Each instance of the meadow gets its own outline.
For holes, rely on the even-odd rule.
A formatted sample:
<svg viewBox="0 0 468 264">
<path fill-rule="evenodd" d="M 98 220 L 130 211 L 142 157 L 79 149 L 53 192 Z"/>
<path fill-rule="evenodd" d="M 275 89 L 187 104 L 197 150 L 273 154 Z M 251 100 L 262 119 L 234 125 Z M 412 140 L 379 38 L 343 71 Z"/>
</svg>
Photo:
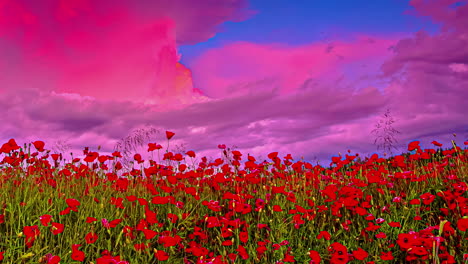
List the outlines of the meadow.
<svg viewBox="0 0 468 264">
<path fill-rule="evenodd" d="M 229 158 L 227 162 L 220 158 L 209 164 L 204 156 L 198 164 L 193 163 L 196 152 L 173 153 L 166 150 L 161 163 L 150 160 L 150 166 L 144 168 L 140 153 L 134 155 L 134 168 L 118 176 L 122 168 L 120 151 L 105 155 L 84 149 L 85 158 L 65 162 L 60 154 L 51 154 L 52 163 L 48 162 L 49 154 L 43 141 L 36 141 L 20 147 L 13 138 L 2 145 L 0 152 L 3 156 L 0 173 L 0 263 L 91 263 L 95 264 L 154 263 L 399 263 L 468 263 L 468 148 L 462 149 L 453 142 L 450 148 L 442 149 L 440 143 L 433 141 L 434 149 L 421 149 L 418 141 L 410 142 L 408 149 L 416 154 L 405 153 L 385 159 L 375 154 L 362 161 L 358 154 L 333 157 L 331 166 L 327 168 L 296 160 L 289 154 L 281 159 L 276 151 L 268 154 L 268 162 L 259 162 L 252 156 L 246 156 L 238 151 L 228 152 L 224 146 L 219 146 L 222 155 Z M 161 144 L 148 143 L 148 152 L 161 151 Z M 167 131 L 168 144 L 174 133 Z"/>
</svg>

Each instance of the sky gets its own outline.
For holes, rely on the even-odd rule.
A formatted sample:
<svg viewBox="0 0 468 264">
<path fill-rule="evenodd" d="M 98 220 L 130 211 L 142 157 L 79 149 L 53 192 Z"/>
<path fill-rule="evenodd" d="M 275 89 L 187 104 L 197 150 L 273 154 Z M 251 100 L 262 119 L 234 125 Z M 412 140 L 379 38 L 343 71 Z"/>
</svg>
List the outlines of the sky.
<svg viewBox="0 0 468 264">
<path fill-rule="evenodd" d="M 194 150 L 198 161 L 205 155 L 210 161 L 221 157 L 220 144 L 243 153 L 242 161 L 247 161 L 247 153 L 260 161 L 265 160 L 270 152 L 278 152 L 281 158 L 290 153 L 294 161 L 302 160 L 329 166 L 332 156 L 359 153 L 361 157 L 384 153 L 374 142 L 376 135 L 372 131 L 388 108 L 395 122 L 390 126 L 401 133 L 395 135 L 393 154 L 405 152 L 409 141 L 420 140 L 422 148 L 433 148 L 432 141 L 436 140 L 448 148 L 453 140 L 461 147 L 468 138 L 468 123 L 466 107 L 468 100 L 468 1 L 442 0 L 355 0 L 351 1 L 333 0 L 172 0 L 0 0 L 0 144 L 6 143 L 12 137 L 20 146 L 41 139 L 54 154 L 65 146 L 64 158 L 83 157 L 84 146 L 103 155 L 109 155 L 116 150 L 116 145 L 139 129 L 159 131 L 150 135 L 137 150 L 146 160 L 149 156 L 147 143 L 157 143 L 167 148 L 166 131 L 175 132 L 168 149 L 174 153 Z"/>
</svg>

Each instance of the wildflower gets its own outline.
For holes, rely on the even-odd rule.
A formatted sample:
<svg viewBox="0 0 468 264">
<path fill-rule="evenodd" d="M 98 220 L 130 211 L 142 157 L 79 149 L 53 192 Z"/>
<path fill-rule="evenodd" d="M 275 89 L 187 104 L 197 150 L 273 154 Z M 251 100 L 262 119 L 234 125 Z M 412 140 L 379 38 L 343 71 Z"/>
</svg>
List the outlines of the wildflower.
<svg viewBox="0 0 468 264">
<path fill-rule="evenodd" d="M 239 235 L 239 240 L 244 243 L 247 243 L 249 238 L 248 232 L 240 232 Z"/>
<path fill-rule="evenodd" d="M 51 215 L 46 214 L 41 216 L 40 215 L 40 220 L 42 225 L 44 226 L 48 226 L 49 222 L 51 221 L 52 217 Z"/>
<path fill-rule="evenodd" d="M 419 143 L 421 142 L 419 141 L 414 141 L 410 143 L 409 143 L 408 147 L 408 151 L 412 151 L 416 149 L 420 149 Z"/>
<path fill-rule="evenodd" d="M 39 230 L 37 225 L 33 225 L 35 226 L 26 226 L 23 228 L 23 232 L 26 237 L 25 239 L 26 245 L 29 249 L 32 246 L 35 240 L 40 234 L 40 230 Z"/>
<path fill-rule="evenodd" d="M 226 240 L 222 242 L 222 245 L 225 246 L 230 246 L 234 243 L 230 240 Z"/>
<path fill-rule="evenodd" d="M 425 193 L 420 196 L 420 197 L 422 200 L 423 204 L 427 205 L 431 204 L 434 200 L 435 199 L 435 195 L 433 195 L 430 193 Z"/>
<path fill-rule="evenodd" d="M 108 220 L 104 218 L 100 220 L 102 221 L 101 222 L 103 226 L 107 229 L 110 229 L 110 225 Z"/>
<path fill-rule="evenodd" d="M 311 259 L 310 264 L 317 264 L 321 262 L 321 258 L 319 253 L 317 251 L 311 250 L 309 252 L 309 256 Z"/>
<path fill-rule="evenodd" d="M 165 251 L 154 249 L 155 256 L 158 261 L 166 261 L 169 257 L 169 256 Z"/>
<path fill-rule="evenodd" d="M 52 223 L 51 232 L 55 235 L 62 233 L 64 229 L 64 225 L 60 223 L 56 223 L 54 222 Z"/>
<path fill-rule="evenodd" d="M 96 219 L 98 218 L 91 217 L 87 217 L 86 222 L 88 223 L 92 223 L 98 220 Z"/>
<path fill-rule="evenodd" d="M 41 263 L 45 261 L 48 261 L 45 263 L 50 264 L 59 264 L 61 259 L 59 258 L 61 257 L 53 255 L 49 253 L 47 254 L 43 257 L 44 258 L 39 259 L 40 264 Z"/>
<path fill-rule="evenodd" d="M 343 245 L 337 242 L 333 242 L 329 247 L 328 250 L 332 255 L 331 260 L 330 258 L 330 263 L 347 263 L 349 259 L 347 250 L 346 246 Z"/>
<path fill-rule="evenodd" d="M 104 250 L 101 254 L 102 257 L 98 258 L 97 260 L 97 264 L 114 264 L 112 263 L 121 264 L 129 264 L 129 262 L 125 261 L 120 259 L 120 256 L 112 256 L 108 250 Z"/>
<path fill-rule="evenodd" d="M 277 205 L 274 205 L 273 207 L 273 211 L 277 212 L 281 212 L 282 210 L 281 206 Z"/>
<path fill-rule="evenodd" d="M 175 133 L 168 131 L 166 131 L 166 136 L 169 141 L 175 134 Z"/>
<path fill-rule="evenodd" d="M 379 224 L 383 223 L 384 221 L 385 223 L 385 219 L 381 218 L 377 218 L 379 219 L 376 219 L 376 223 Z"/>
<path fill-rule="evenodd" d="M 84 261 L 85 257 L 85 255 L 83 251 L 78 250 L 79 246 L 80 247 L 82 246 L 79 244 L 76 244 L 72 245 L 72 253 L 71 257 L 73 260 L 80 261 L 80 262 Z"/>
<path fill-rule="evenodd" d="M 92 244 L 96 242 L 98 238 L 98 235 L 97 234 L 93 232 L 89 232 L 85 237 L 86 243 L 88 244 Z"/>
<path fill-rule="evenodd" d="M 45 151 L 44 150 L 45 143 L 42 141 L 34 141 L 36 142 L 32 142 L 34 146 L 37 150 L 37 151 L 41 152 Z"/>
<path fill-rule="evenodd" d="M 388 222 L 388 226 L 389 225 L 392 227 L 401 227 L 401 226 L 400 222 L 395 222 L 391 221 L 393 222 Z"/>
<path fill-rule="evenodd" d="M 352 252 L 354 257 L 359 260 L 363 260 L 368 257 L 368 253 L 364 250 L 362 248 L 358 248 L 358 249 Z"/>
<path fill-rule="evenodd" d="M 138 244 L 134 244 L 134 249 L 137 251 L 142 251 L 148 248 L 149 248 L 149 243 L 147 246 L 145 243 L 142 243 Z"/>
<path fill-rule="evenodd" d="M 148 229 L 142 229 L 144 230 L 140 230 L 144 233 L 146 239 L 149 240 L 155 237 L 158 233 L 158 232 Z"/>
<path fill-rule="evenodd" d="M 388 236 L 383 232 L 381 232 L 375 235 L 377 239 L 378 238 L 385 238 Z"/>
<path fill-rule="evenodd" d="M 415 243 L 416 237 L 415 235 L 411 234 L 402 233 L 398 235 L 398 237 L 397 244 L 399 245 L 401 249 L 405 251 L 410 248 L 411 248 L 414 243 Z"/>
<path fill-rule="evenodd" d="M 158 241 L 159 244 L 163 244 L 163 245 L 165 248 L 177 245 L 178 244 L 182 241 L 181 237 L 178 235 L 173 236 L 175 237 L 169 236 L 161 236 Z"/>
<path fill-rule="evenodd" d="M 247 260 L 249 257 L 249 255 L 246 249 L 241 245 L 239 245 L 237 250 L 242 259 Z"/>
<path fill-rule="evenodd" d="M 69 199 L 71 198 L 67 199 L 66 198 L 66 202 L 70 209 L 74 211 L 77 211 L 76 207 L 81 205 L 81 204 L 78 200 L 74 199 Z"/>
<path fill-rule="evenodd" d="M 380 258 L 383 260 L 393 260 L 394 258 L 391 251 L 387 252 L 381 252 Z"/>
<path fill-rule="evenodd" d="M 321 231 L 317 237 L 315 238 L 319 239 L 324 238 L 326 240 L 330 240 L 331 236 L 329 233 L 330 232 L 325 231 Z"/>
<path fill-rule="evenodd" d="M 464 232 L 467 231 L 468 227 L 468 218 L 460 218 L 457 223 L 457 227 L 459 230 Z"/>
</svg>

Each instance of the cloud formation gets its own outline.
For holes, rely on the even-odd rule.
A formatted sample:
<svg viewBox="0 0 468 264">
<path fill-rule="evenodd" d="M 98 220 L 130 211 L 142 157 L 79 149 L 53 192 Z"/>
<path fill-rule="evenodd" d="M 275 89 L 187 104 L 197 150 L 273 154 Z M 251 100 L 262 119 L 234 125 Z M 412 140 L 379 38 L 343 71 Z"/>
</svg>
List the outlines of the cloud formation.
<svg viewBox="0 0 468 264">
<path fill-rule="evenodd" d="M 123 100 L 140 101 L 143 97 L 153 102 L 166 103 L 170 100 L 179 100 L 185 102 L 191 99 L 193 92 L 190 70 L 178 62 L 177 45 L 184 44 L 192 44 L 209 39 L 214 36 L 222 23 L 226 21 L 238 21 L 246 18 L 250 15 L 245 0 L 225 1 L 192 1 L 187 0 L 161 1 L 103 0 L 99 1 L 81 0 L 47 0 L 38 2 L 33 0 L 1 0 L 0 5 L 0 44 L 2 48 L 0 54 L 2 58 L 0 62 L 2 89 L 35 88 L 62 93 L 75 93 L 104 100 Z"/>
</svg>

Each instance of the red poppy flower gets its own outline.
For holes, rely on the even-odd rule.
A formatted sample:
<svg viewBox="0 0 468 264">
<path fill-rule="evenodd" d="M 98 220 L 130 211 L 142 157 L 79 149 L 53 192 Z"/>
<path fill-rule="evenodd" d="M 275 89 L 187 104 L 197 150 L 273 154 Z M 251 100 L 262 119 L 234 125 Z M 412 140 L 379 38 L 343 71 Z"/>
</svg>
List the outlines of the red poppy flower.
<svg viewBox="0 0 468 264">
<path fill-rule="evenodd" d="M 429 253 L 426 248 L 425 248 L 421 246 L 416 246 L 412 248 L 411 247 L 411 251 L 408 251 L 412 254 L 420 256 L 428 255 Z"/>
<path fill-rule="evenodd" d="M 86 222 L 88 223 L 92 223 L 98 220 L 97 218 L 91 217 L 87 217 Z"/>
<path fill-rule="evenodd" d="M 383 260 L 393 260 L 394 258 L 391 251 L 387 252 L 381 252 L 380 258 Z"/>
<path fill-rule="evenodd" d="M 219 144 L 218 147 L 220 149 L 226 149 L 226 145 L 222 144 L 223 145 Z"/>
<path fill-rule="evenodd" d="M 328 250 L 332 255 L 331 260 L 330 258 L 330 263 L 347 263 L 349 259 L 347 249 L 347 247 L 337 242 L 333 242 L 329 247 Z"/>
<path fill-rule="evenodd" d="M 129 262 L 125 261 L 120 259 L 120 256 L 111 256 L 109 252 L 109 251 L 106 250 L 101 253 L 102 257 L 101 257 L 96 260 L 97 264 L 115 264 L 113 263 L 120 264 L 129 264 Z"/>
<path fill-rule="evenodd" d="M 233 242 L 230 240 L 226 240 L 222 242 L 222 245 L 225 246 L 229 246 L 233 245 Z"/>
<path fill-rule="evenodd" d="M 353 251 L 353 255 L 356 259 L 361 260 L 363 260 L 368 257 L 368 253 L 364 250 L 361 248 L 356 249 L 358 250 Z"/>
<path fill-rule="evenodd" d="M 95 152 L 91 152 L 86 154 L 87 155 L 84 159 L 85 162 L 95 162 L 93 161 L 99 157 L 99 153 Z"/>
<path fill-rule="evenodd" d="M 55 235 L 62 233 L 64 229 L 64 225 L 60 223 L 53 222 L 51 227 L 51 232 Z"/>
<path fill-rule="evenodd" d="M 42 141 L 37 141 L 33 142 L 34 147 L 40 152 L 44 151 L 44 149 L 45 143 Z"/>
<path fill-rule="evenodd" d="M 447 221 L 443 226 L 443 236 L 448 237 L 454 235 L 455 231 L 453 227 L 451 227 L 451 223 Z"/>
<path fill-rule="evenodd" d="M 398 238 L 397 243 L 400 247 L 402 250 L 406 250 L 412 247 L 415 241 L 416 237 L 414 234 L 412 234 L 400 233 L 402 234 L 398 234 Z"/>
<path fill-rule="evenodd" d="M 148 229 L 142 229 L 144 230 L 140 230 L 144 233 L 146 239 L 149 240 L 155 237 L 158 233 L 158 232 Z"/>
<path fill-rule="evenodd" d="M 246 249 L 241 245 L 239 245 L 237 249 L 238 252 L 242 259 L 247 260 L 249 257 L 249 255 Z"/>
<path fill-rule="evenodd" d="M 139 163 L 141 163 L 142 159 L 142 156 L 139 154 L 135 154 L 134 156 L 134 160 L 138 162 Z"/>
<path fill-rule="evenodd" d="M 121 220 L 123 219 L 116 219 L 114 220 L 113 220 L 109 222 L 109 226 L 112 228 L 114 228 L 123 221 Z"/>
<path fill-rule="evenodd" d="M 98 235 L 97 234 L 93 232 L 89 232 L 85 237 L 86 243 L 88 244 L 92 244 L 96 242 L 98 238 Z"/>
<path fill-rule="evenodd" d="M 118 157 L 122 158 L 121 153 L 117 151 L 116 151 L 112 153 L 113 158 L 114 157 Z"/>
<path fill-rule="evenodd" d="M 155 248 L 154 252 L 155 250 L 155 257 L 160 261 L 166 261 L 169 257 L 169 256 L 166 252 L 161 250 L 156 250 Z"/>
<path fill-rule="evenodd" d="M 71 211 L 70 207 L 68 207 L 66 208 L 59 213 L 61 215 L 66 215 L 70 213 Z"/>
<path fill-rule="evenodd" d="M 421 195 L 420 196 L 421 200 L 422 199 L 423 204 L 427 205 L 431 204 L 434 200 L 435 199 L 435 195 L 434 195 L 430 193 L 425 193 Z"/>
<path fill-rule="evenodd" d="M 142 243 L 138 244 L 134 244 L 134 249 L 137 251 L 142 251 L 148 248 L 149 248 L 149 243 L 147 246 L 145 243 Z"/>
<path fill-rule="evenodd" d="M 178 220 L 178 216 L 176 214 L 168 213 L 167 215 L 168 219 L 172 222 L 170 223 L 176 223 Z"/>
<path fill-rule="evenodd" d="M 310 250 L 309 253 L 309 255 L 311 259 L 310 263 L 313 264 L 317 264 L 321 262 L 321 258 L 319 252 L 312 250 Z"/>
<path fill-rule="evenodd" d="M 61 259 L 59 256 L 55 256 L 55 254 L 53 257 L 51 254 L 47 254 L 52 256 L 48 257 L 47 264 L 59 264 Z"/>
<path fill-rule="evenodd" d="M 72 246 L 72 253 L 71 257 L 73 260 L 80 261 L 80 262 L 84 261 L 85 257 L 85 256 L 84 252 L 79 250 L 78 248 L 82 246 L 79 244 L 75 244 L 73 245 Z"/>
<path fill-rule="evenodd" d="M 175 133 L 168 131 L 166 131 L 166 136 L 169 141 L 175 134 Z"/>
<path fill-rule="evenodd" d="M 376 238 L 382 238 L 380 239 L 385 238 L 388 236 L 383 232 L 381 232 L 375 235 Z"/>
<path fill-rule="evenodd" d="M 324 238 L 326 240 L 330 240 L 331 236 L 329 233 L 330 232 L 325 231 L 321 231 L 317 237 L 315 238 L 319 239 Z"/>
<path fill-rule="evenodd" d="M 281 212 L 282 210 L 281 206 L 277 205 L 274 205 L 273 208 L 274 211 L 277 212 Z"/>
<path fill-rule="evenodd" d="M 395 222 L 391 221 L 393 222 L 388 222 L 388 226 L 389 225 L 392 227 L 401 227 L 401 226 L 400 222 Z"/>
<path fill-rule="evenodd" d="M 410 143 L 409 143 L 408 147 L 408 151 L 412 151 L 416 149 L 419 149 L 420 147 L 419 145 L 420 141 L 414 141 Z"/>
<path fill-rule="evenodd" d="M 178 244 L 182 241 L 181 237 L 178 235 L 173 236 L 175 237 L 167 236 L 163 236 L 158 239 L 158 243 L 163 244 L 164 248 L 174 246 Z"/>
<path fill-rule="evenodd" d="M 29 249 L 32 246 L 37 236 L 38 237 L 40 234 L 40 230 L 39 230 L 37 225 L 33 225 L 35 226 L 26 226 L 23 228 L 23 232 L 26 237 L 25 240 L 26 245 Z"/>
<path fill-rule="evenodd" d="M 0 152 L 9 153 L 10 151 L 19 149 L 21 147 L 19 147 L 14 139 L 10 139 L 7 143 L 3 144 L 1 148 L 0 147 Z"/>
<path fill-rule="evenodd" d="M 154 143 L 148 143 L 148 152 L 160 149 L 162 148 L 162 146 L 158 144 Z"/>
<path fill-rule="evenodd" d="M 185 154 L 192 158 L 195 158 L 196 155 L 194 151 L 190 150 L 191 151 L 187 151 Z"/>
<path fill-rule="evenodd" d="M 48 226 L 49 222 L 52 220 L 52 216 L 47 214 L 45 215 L 40 216 L 40 220 L 42 225 L 44 226 Z"/>
<path fill-rule="evenodd" d="M 66 203 L 67 203 L 69 207 L 74 208 L 72 207 L 76 207 L 82 204 L 78 201 L 79 200 L 68 198 L 70 199 L 66 199 Z"/>
<path fill-rule="evenodd" d="M 468 227 L 468 218 L 460 218 L 457 223 L 457 227 L 459 230 L 464 232 L 467 231 Z"/>
</svg>

